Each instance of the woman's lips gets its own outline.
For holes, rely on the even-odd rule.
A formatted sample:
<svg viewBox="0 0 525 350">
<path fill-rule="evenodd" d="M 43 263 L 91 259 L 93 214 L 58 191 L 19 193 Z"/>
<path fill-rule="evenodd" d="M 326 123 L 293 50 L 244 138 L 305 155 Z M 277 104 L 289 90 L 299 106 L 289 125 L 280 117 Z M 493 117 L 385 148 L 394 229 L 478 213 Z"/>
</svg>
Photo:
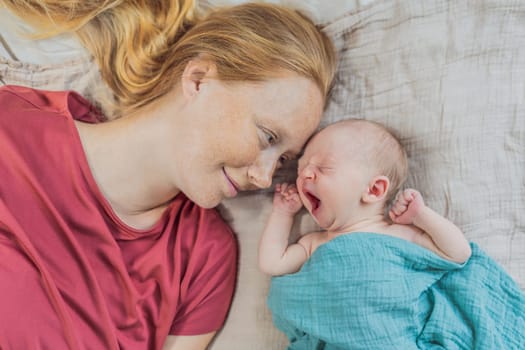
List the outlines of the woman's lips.
<svg viewBox="0 0 525 350">
<path fill-rule="evenodd" d="M 234 197 L 238 194 L 239 190 L 239 186 L 229 177 L 224 168 L 223 167 L 223 172 L 227 180 L 229 187 L 230 191 L 229 195 L 232 197 Z"/>
</svg>

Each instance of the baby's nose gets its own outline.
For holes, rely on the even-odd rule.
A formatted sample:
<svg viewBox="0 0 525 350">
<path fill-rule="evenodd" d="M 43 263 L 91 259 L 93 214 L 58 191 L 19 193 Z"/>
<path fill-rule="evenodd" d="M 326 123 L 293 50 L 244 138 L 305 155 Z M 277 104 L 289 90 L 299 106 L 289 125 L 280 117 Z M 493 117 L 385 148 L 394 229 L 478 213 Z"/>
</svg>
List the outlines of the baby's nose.
<svg viewBox="0 0 525 350">
<path fill-rule="evenodd" d="M 305 179 L 315 179 L 316 176 L 314 167 L 308 164 L 301 169 L 300 170 L 298 174 L 298 176 L 299 176 Z"/>
</svg>

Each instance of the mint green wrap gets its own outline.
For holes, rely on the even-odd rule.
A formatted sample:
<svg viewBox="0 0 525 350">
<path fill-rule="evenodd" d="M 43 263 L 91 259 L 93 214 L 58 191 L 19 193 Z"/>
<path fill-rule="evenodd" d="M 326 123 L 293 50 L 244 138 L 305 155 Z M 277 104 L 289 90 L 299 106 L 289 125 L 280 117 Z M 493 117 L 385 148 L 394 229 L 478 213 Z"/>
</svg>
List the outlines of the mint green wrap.
<svg viewBox="0 0 525 350">
<path fill-rule="evenodd" d="M 353 233 L 340 236 L 318 248 L 298 273 L 273 278 L 268 300 L 275 326 L 285 333 L 290 341 L 289 350 L 383 349 L 469 349 L 487 350 L 492 349 L 525 349 L 525 296 L 513 279 L 492 259 L 475 244 L 471 242 L 472 256 L 465 264 L 458 264 L 443 259 L 432 252 L 408 241 L 389 236 L 372 233 Z"/>
</svg>

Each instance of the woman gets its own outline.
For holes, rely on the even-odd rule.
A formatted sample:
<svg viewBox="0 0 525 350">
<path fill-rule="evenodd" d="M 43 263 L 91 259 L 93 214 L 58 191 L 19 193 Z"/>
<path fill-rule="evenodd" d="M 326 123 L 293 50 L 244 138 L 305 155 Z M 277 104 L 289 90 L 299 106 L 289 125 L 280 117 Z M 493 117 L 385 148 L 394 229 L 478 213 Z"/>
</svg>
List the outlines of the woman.
<svg viewBox="0 0 525 350">
<path fill-rule="evenodd" d="M 122 117 L 106 123 L 93 122 L 101 117 L 83 98 L 72 92 L 48 92 L 13 86 L 0 88 L 0 195 L 0 296 L 0 348 L 5 349 L 161 349 L 204 349 L 224 322 L 233 294 L 236 270 L 236 244 L 231 231 L 213 208 L 224 198 L 236 196 L 239 191 L 270 187 L 272 174 L 282 161 L 296 156 L 319 122 L 335 67 L 334 51 L 328 39 L 306 18 L 295 12 L 278 6 L 249 4 L 218 10 L 199 20 L 192 19 L 192 4 L 165 2 L 152 9 L 152 1 L 105 1 L 102 8 L 56 7 L 55 1 L 7 1 L 15 13 L 47 13 L 60 31 L 74 30 L 96 58 L 106 81 L 114 92 Z M 27 17 L 41 27 L 52 28 L 37 15 Z M 169 12 L 176 7 L 176 19 Z"/>
</svg>

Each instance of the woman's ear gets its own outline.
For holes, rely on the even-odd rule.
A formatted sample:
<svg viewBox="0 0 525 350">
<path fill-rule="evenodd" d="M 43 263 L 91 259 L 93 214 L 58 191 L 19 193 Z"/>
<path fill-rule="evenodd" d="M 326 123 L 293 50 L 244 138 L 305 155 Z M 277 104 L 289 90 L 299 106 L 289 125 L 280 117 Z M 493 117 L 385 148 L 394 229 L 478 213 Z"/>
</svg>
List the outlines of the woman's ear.
<svg viewBox="0 0 525 350">
<path fill-rule="evenodd" d="M 181 84 L 183 95 L 188 98 L 191 98 L 198 94 L 201 89 L 201 85 L 206 78 L 215 77 L 217 72 L 215 63 L 211 60 L 197 57 L 187 63 L 182 75 L 181 80 Z"/>
<path fill-rule="evenodd" d="M 381 175 L 374 177 L 369 183 L 367 191 L 364 192 L 362 196 L 362 201 L 366 203 L 373 203 L 381 201 L 384 199 L 389 189 L 390 183 L 388 177 Z"/>
</svg>

